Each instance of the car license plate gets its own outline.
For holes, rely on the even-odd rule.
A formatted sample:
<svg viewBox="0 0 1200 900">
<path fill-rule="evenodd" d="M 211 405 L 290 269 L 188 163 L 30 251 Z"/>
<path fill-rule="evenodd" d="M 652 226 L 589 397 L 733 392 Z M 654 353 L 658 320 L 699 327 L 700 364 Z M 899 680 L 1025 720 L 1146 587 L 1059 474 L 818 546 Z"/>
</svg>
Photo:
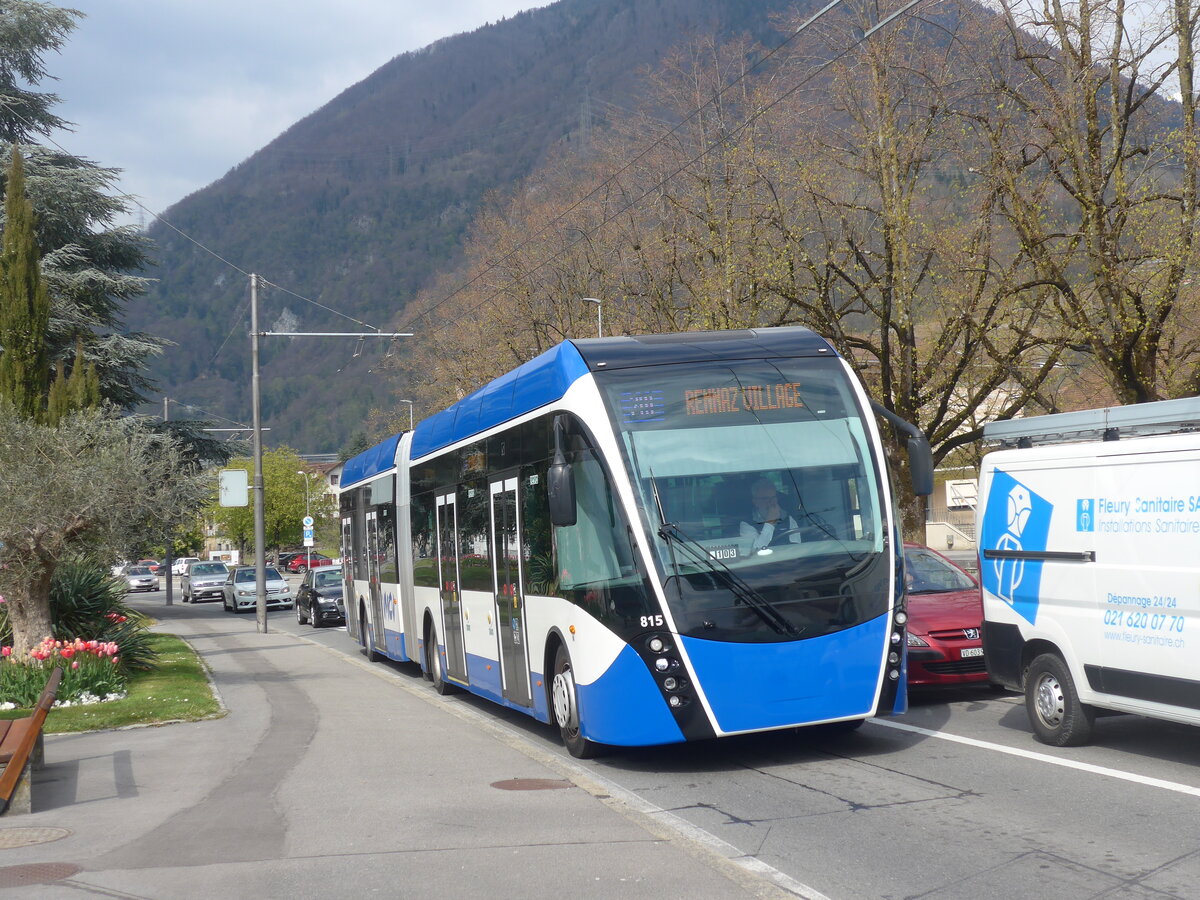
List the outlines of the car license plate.
<svg viewBox="0 0 1200 900">
<path fill-rule="evenodd" d="M 982 647 L 976 647 L 974 648 L 965 648 L 960 651 L 962 658 L 983 657 L 984 652 Z"/>
</svg>

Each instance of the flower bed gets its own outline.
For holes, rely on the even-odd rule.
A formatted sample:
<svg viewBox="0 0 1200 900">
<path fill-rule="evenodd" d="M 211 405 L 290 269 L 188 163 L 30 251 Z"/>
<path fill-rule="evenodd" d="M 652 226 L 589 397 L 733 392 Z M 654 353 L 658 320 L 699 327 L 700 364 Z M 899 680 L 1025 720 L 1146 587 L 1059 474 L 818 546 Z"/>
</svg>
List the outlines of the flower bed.
<svg viewBox="0 0 1200 900">
<path fill-rule="evenodd" d="M 53 668 L 62 665 L 64 674 L 57 696 L 57 705 L 75 705 L 100 702 L 125 696 L 126 677 L 120 665 L 120 648 L 116 642 L 76 639 L 71 642 L 47 637 L 24 658 L 15 657 L 10 646 L 0 647 L 0 709 L 24 708 L 32 706 L 37 700 Z"/>
</svg>

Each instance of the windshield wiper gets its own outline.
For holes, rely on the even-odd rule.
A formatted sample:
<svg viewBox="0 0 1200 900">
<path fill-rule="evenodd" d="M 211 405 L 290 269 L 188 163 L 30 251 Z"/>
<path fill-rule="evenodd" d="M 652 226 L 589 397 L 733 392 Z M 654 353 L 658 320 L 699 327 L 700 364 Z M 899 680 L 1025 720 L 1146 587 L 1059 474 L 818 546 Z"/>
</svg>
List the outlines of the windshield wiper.
<svg viewBox="0 0 1200 900">
<path fill-rule="evenodd" d="M 780 634 L 799 636 L 801 632 L 766 599 L 721 561 L 712 557 L 704 546 L 689 536 L 673 523 L 664 522 L 657 531 L 672 548 L 677 541 L 679 546 L 696 564 L 705 566 L 710 572 L 723 580 L 736 598 L 755 612 L 767 624 Z M 676 567 L 677 584 L 680 575 Z"/>
<path fill-rule="evenodd" d="M 649 479 L 660 522 L 658 533 L 666 542 L 674 574 L 678 597 L 683 603 L 682 580 L 675 552 L 676 544 L 692 558 L 693 562 L 706 566 L 710 572 L 721 577 L 738 600 L 748 606 L 767 624 L 780 634 L 799 636 L 801 632 L 774 608 L 772 604 L 746 583 L 722 562 L 713 558 L 704 547 L 672 523 L 667 522 L 654 472 L 649 470 Z"/>
</svg>

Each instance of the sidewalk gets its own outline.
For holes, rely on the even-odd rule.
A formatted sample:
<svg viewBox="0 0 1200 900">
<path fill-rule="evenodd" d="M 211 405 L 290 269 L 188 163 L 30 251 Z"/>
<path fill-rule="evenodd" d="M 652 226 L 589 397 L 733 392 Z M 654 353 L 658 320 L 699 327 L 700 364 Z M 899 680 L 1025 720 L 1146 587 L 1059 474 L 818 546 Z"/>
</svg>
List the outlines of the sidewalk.
<svg viewBox="0 0 1200 900">
<path fill-rule="evenodd" d="M 372 666 L 282 632 L 258 634 L 252 618 L 212 615 L 210 608 L 179 604 L 154 607 L 164 630 L 184 636 L 203 656 L 230 714 L 217 720 L 80 735 L 47 736 L 46 765 L 34 782 L 34 814 L 0 818 L 0 894 L 69 898 L 88 896 L 163 898 L 443 897 L 452 898 L 734 898 L 790 896 L 686 837 L 661 829 L 586 781 L 498 732 L 451 714 L 453 704 L 404 684 L 405 671 Z"/>
</svg>

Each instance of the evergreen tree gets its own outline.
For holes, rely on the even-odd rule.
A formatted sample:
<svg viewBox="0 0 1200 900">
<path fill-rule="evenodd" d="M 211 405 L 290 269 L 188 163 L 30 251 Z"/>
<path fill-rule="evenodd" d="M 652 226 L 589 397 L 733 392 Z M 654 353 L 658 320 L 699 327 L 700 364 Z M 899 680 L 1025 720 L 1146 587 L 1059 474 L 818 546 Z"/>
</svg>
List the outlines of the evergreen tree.
<svg viewBox="0 0 1200 900">
<path fill-rule="evenodd" d="M 113 227 L 114 220 L 128 210 L 127 200 L 119 194 L 118 171 L 31 142 L 69 124 L 50 112 L 59 99 L 55 94 L 33 90 L 49 76 L 44 64 L 45 55 L 62 49 L 81 12 L 33 0 L 0 0 L 0 140 L 0 166 L 8 164 L 9 146 L 17 142 L 25 164 L 28 194 L 36 213 L 37 243 L 42 253 L 42 275 L 54 306 L 46 341 L 51 368 L 68 368 L 78 338 L 83 335 L 88 356 L 98 378 L 103 398 L 127 410 L 139 404 L 152 387 L 145 374 L 149 360 L 160 353 L 166 342 L 150 335 L 126 332 L 121 318 L 126 304 L 146 291 L 148 280 L 136 274 L 147 265 L 150 241 L 131 226 Z"/>
<path fill-rule="evenodd" d="M 34 216 L 31 202 L 26 195 L 23 162 L 20 153 L 14 150 L 8 171 L 5 200 L 5 225 L 0 253 L 0 348 L 0 398 L 6 398 L 18 413 L 29 419 L 44 419 L 50 385 L 46 335 L 50 317 L 50 301 L 40 273 L 40 256 L 34 234 Z"/>
<path fill-rule="evenodd" d="M 56 376 L 49 393 L 46 419 L 49 424 L 56 424 L 71 412 L 98 408 L 102 402 L 99 380 L 94 364 L 84 356 L 83 341 L 79 339 L 76 345 L 74 360 L 69 377 L 65 373 L 65 366 L 60 364 Z"/>
<path fill-rule="evenodd" d="M 43 61 L 45 54 L 60 50 L 81 12 L 29 0 L 4 0 L 0 5 L 0 100 L 3 104 L 3 112 L 0 116 L 0 140 L 7 144 L 28 142 L 36 135 L 48 135 L 54 130 L 68 124 L 50 111 L 59 99 L 55 94 L 30 90 L 49 76 Z"/>
</svg>

